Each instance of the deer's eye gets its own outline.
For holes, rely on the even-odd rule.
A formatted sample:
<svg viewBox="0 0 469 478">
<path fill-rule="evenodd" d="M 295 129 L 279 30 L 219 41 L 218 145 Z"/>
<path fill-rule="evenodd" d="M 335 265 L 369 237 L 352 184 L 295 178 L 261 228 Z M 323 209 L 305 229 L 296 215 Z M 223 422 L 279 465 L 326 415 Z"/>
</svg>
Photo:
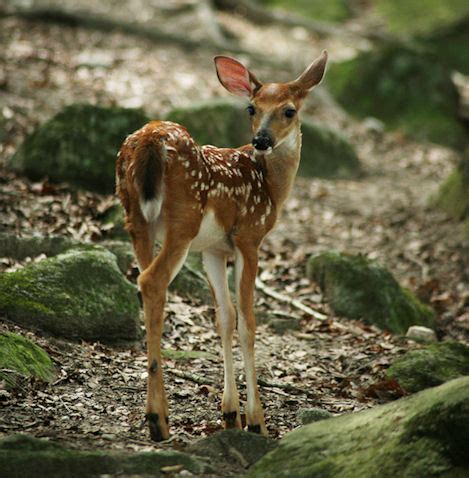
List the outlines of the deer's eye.
<svg viewBox="0 0 469 478">
<path fill-rule="evenodd" d="M 250 116 L 251 116 L 255 115 L 256 111 L 254 106 L 252 105 L 248 105 L 247 110 Z"/>
<path fill-rule="evenodd" d="M 285 117 L 289 118 L 293 118 L 295 116 L 296 112 L 296 110 L 292 108 L 287 108 L 284 113 Z"/>
</svg>

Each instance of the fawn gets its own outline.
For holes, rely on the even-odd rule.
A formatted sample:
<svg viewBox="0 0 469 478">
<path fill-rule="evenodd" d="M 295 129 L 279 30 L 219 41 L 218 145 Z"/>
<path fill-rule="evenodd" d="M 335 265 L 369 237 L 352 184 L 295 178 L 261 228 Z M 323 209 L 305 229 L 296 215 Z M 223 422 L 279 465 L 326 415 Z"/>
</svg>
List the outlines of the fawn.
<svg viewBox="0 0 469 478">
<path fill-rule="evenodd" d="M 169 121 L 151 121 L 126 139 L 118 154 L 116 169 L 117 192 L 126 212 L 126 227 L 131 236 L 140 271 L 138 283 L 142 294 L 147 338 L 148 372 L 146 415 L 152 439 L 158 441 L 169 438 L 167 397 L 164 390 L 160 344 L 162 333 L 167 288 L 181 268 L 189 251 L 202 251 L 204 266 L 212 292 L 224 357 L 224 387 L 222 410 L 225 428 L 241 428 L 239 398 L 233 369 L 232 338 L 236 322 L 236 315 L 227 285 L 226 264 L 228 256 L 234 256 L 235 264 L 236 299 L 239 338 L 244 360 L 247 389 L 246 421 L 249 431 L 267 434 L 263 411 L 258 392 L 254 358 L 255 320 L 253 309 L 254 289 L 260 244 L 275 222 L 293 183 L 300 162 L 301 134 L 298 113 L 307 93 L 323 79 L 328 53 L 324 51 L 296 80 L 286 83 L 261 83 L 249 70 L 236 60 L 225 56 L 215 56 L 216 72 L 221 83 L 229 92 L 248 98 L 250 103 L 247 109 L 252 120 L 253 142 L 235 149 L 198 145 L 183 126 Z M 154 244 L 157 239 L 162 245 L 159 254 L 154 258 Z"/>
</svg>

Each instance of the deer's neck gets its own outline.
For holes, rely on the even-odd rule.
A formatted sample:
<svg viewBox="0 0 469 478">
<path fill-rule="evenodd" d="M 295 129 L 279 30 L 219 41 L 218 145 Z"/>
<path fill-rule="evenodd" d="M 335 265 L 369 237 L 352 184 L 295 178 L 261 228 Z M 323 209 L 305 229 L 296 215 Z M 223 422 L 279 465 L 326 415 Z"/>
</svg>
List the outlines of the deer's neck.
<svg viewBox="0 0 469 478">
<path fill-rule="evenodd" d="M 273 149 L 272 153 L 265 158 L 266 179 L 269 186 L 271 198 L 279 211 L 291 191 L 298 168 L 300 159 L 301 147 L 301 135 L 300 126 L 290 132 L 283 142 Z"/>
</svg>

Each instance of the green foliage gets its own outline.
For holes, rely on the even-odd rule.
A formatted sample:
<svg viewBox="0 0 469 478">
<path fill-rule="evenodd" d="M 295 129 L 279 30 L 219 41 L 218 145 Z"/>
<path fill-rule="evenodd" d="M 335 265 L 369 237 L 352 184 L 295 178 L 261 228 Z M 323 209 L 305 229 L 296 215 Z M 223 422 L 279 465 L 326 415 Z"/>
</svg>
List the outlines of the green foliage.
<svg viewBox="0 0 469 478">
<path fill-rule="evenodd" d="M 3 475 L 11 478 L 30 477 L 85 477 L 106 475 L 141 476 L 167 476 L 160 470 L 164 467 L 179 465 L 193 474 L 207 473 L 213 470 L 205 463 L 203 459 L 192 457 L 184 453 L 170 450 L 160 450 L 156 452 L 134 453 L 103 451 L 84 451 L 68 449 L 58 444 L 38 439 L 25 435 L 15 435 L 0 441 L 0 469 Z"/>
<path fill-rule="evenodd" d="M 449 341 L 441 343 L 433 344 L 421 349 L 409 351 L 403 356 L 395 361 L 389 369 L 387 373 L 389 377 L 396 378 L 404 389 L 410 392 L 416 392 L 432 386 L 440 385 L 445 382 L 464 375 L 469 375 L 469 346 L 462 343 Z"/>
<path fill-rule="evenodd" d="M 383 16 L 390 31 L 399 35 L 408 35 L 412 36 L 429 33 L 452 24 L 456 22 L 466 15 L 469 15 L 469 3 L 465 0 L 425 0 L 425 2 L 418 0 L 377 0 L 376 7 L 377 12 Z"/>
<path fill-rule="evenodd" d="M 399 477 L 415 478 L 423 476 L 436 477 L 466 477 L 469 466 L 467 447 L 469 435 L 469 376 L 451 381 L 442 386 L 426 390 L 408 398 L 357 413 L 353 413 L 307 425 L 285 435 L 277 448 L 263 458 L 248 472 L 247 476 L 255 478 L 282 477 L 308 478 L 313 477 L 370 478 L 374 477 L 389 478 Z"/>
<path fill-rule="evenodd" d="M 115 256 L 105 249 L 93 245 L 91 250 L 75 249 L 59 255 L 27 266 L 17 271 L 6 273 L 0 276 L 0 312 L 21 325 L 40 329 L 55 335 L 77 339 L 111 341 L 131 341 L 136 339 L 138 335 L 139 304 L 135 287 L 127 281 L 118 268 Z"/>
<path fill-rule="evenodd" d="M 31 376 L 48 381 L 54 376 L 54 366 L 49 356 L 43 349 L 24 337 L 13 333 L 4 333 L 0 335 L 0 380 L 4 380 L 8 387 L 14 386 L 16 382 L 16 374 L 24 376 Z"/>
<path fill-rule="evenodd" d="M 350 9 L 346 0 L 299 0 L 295 1 L 287 0 L 261 0 L 265 6 L 278 7 L 286 10 L 290 10 L 295 13 L 314 20 L 320 20 L 334 22 L 341 22 L 347 20 L 351 15 Z"/>
<path fill-rule="evenodd" d="M 408 290 L 401 288 L 390 272 L 376 263 L 361 256 L 357 256 L 328 252 L 311 257 L 307 265 L 307 275 L 319 284 L 329 304 L 336 314 L 353 319 L 362 319 L 366 322 L 395 333 L 405 333 L 410 325 L 418 325 L 433 326 L 434 316 L 433 311 L 423 304 Z"/>
<path fill-rule="evenodd" d="M 125 137 L 146 123 L 148 119 L 141 110 L 114 107 L 108 108 L 85 104 L 75 104 L 66 107 L 54 117 L 36 129 L 32 134 L 28 136 L 12 158 L 10 164 L 12 168 L 24 174 L 31 179 L 36 180 L 46 177 L 53 181 L 66 181 L 83 188 L 103 193 L 113 193 L 115 185 L 115 161 L 116 155 Z"/>
<path fill-rule="evenodd" d="M 458 100 L 458 93 L 451 79 L 451 71 L 433 55 L 398 45 L 391 45 L 378 50 L 363 53 L 351 60 L 331 66 L 328 72 L 328 85 L 341 104 L 353 114 L 361 118 L 372 116 L 381 119 L 390 129 L 399 129 L 415 139 L 436 142 L 459 149 L 463 148 L 466 135 L 463 125 L 457 120 Z"/>
</svg>

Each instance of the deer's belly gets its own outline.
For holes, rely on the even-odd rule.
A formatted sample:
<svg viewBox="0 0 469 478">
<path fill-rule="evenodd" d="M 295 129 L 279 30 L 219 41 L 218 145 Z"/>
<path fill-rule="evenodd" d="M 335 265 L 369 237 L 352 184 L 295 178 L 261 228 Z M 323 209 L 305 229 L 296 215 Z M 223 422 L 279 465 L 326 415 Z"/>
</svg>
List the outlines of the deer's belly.
<svg viewBox="0 0 469 478">
<path fill-rule="evenodd" d="M 190 250 L 199 252 L 207 249 L 220 250 L 230 252 L 231 248 L 227 239 L 226 232 L 216 219 L 213 210 L 208 209 L 201 222 L 197 236 L 193 240 L 190 247 Z"/>
</svg>

